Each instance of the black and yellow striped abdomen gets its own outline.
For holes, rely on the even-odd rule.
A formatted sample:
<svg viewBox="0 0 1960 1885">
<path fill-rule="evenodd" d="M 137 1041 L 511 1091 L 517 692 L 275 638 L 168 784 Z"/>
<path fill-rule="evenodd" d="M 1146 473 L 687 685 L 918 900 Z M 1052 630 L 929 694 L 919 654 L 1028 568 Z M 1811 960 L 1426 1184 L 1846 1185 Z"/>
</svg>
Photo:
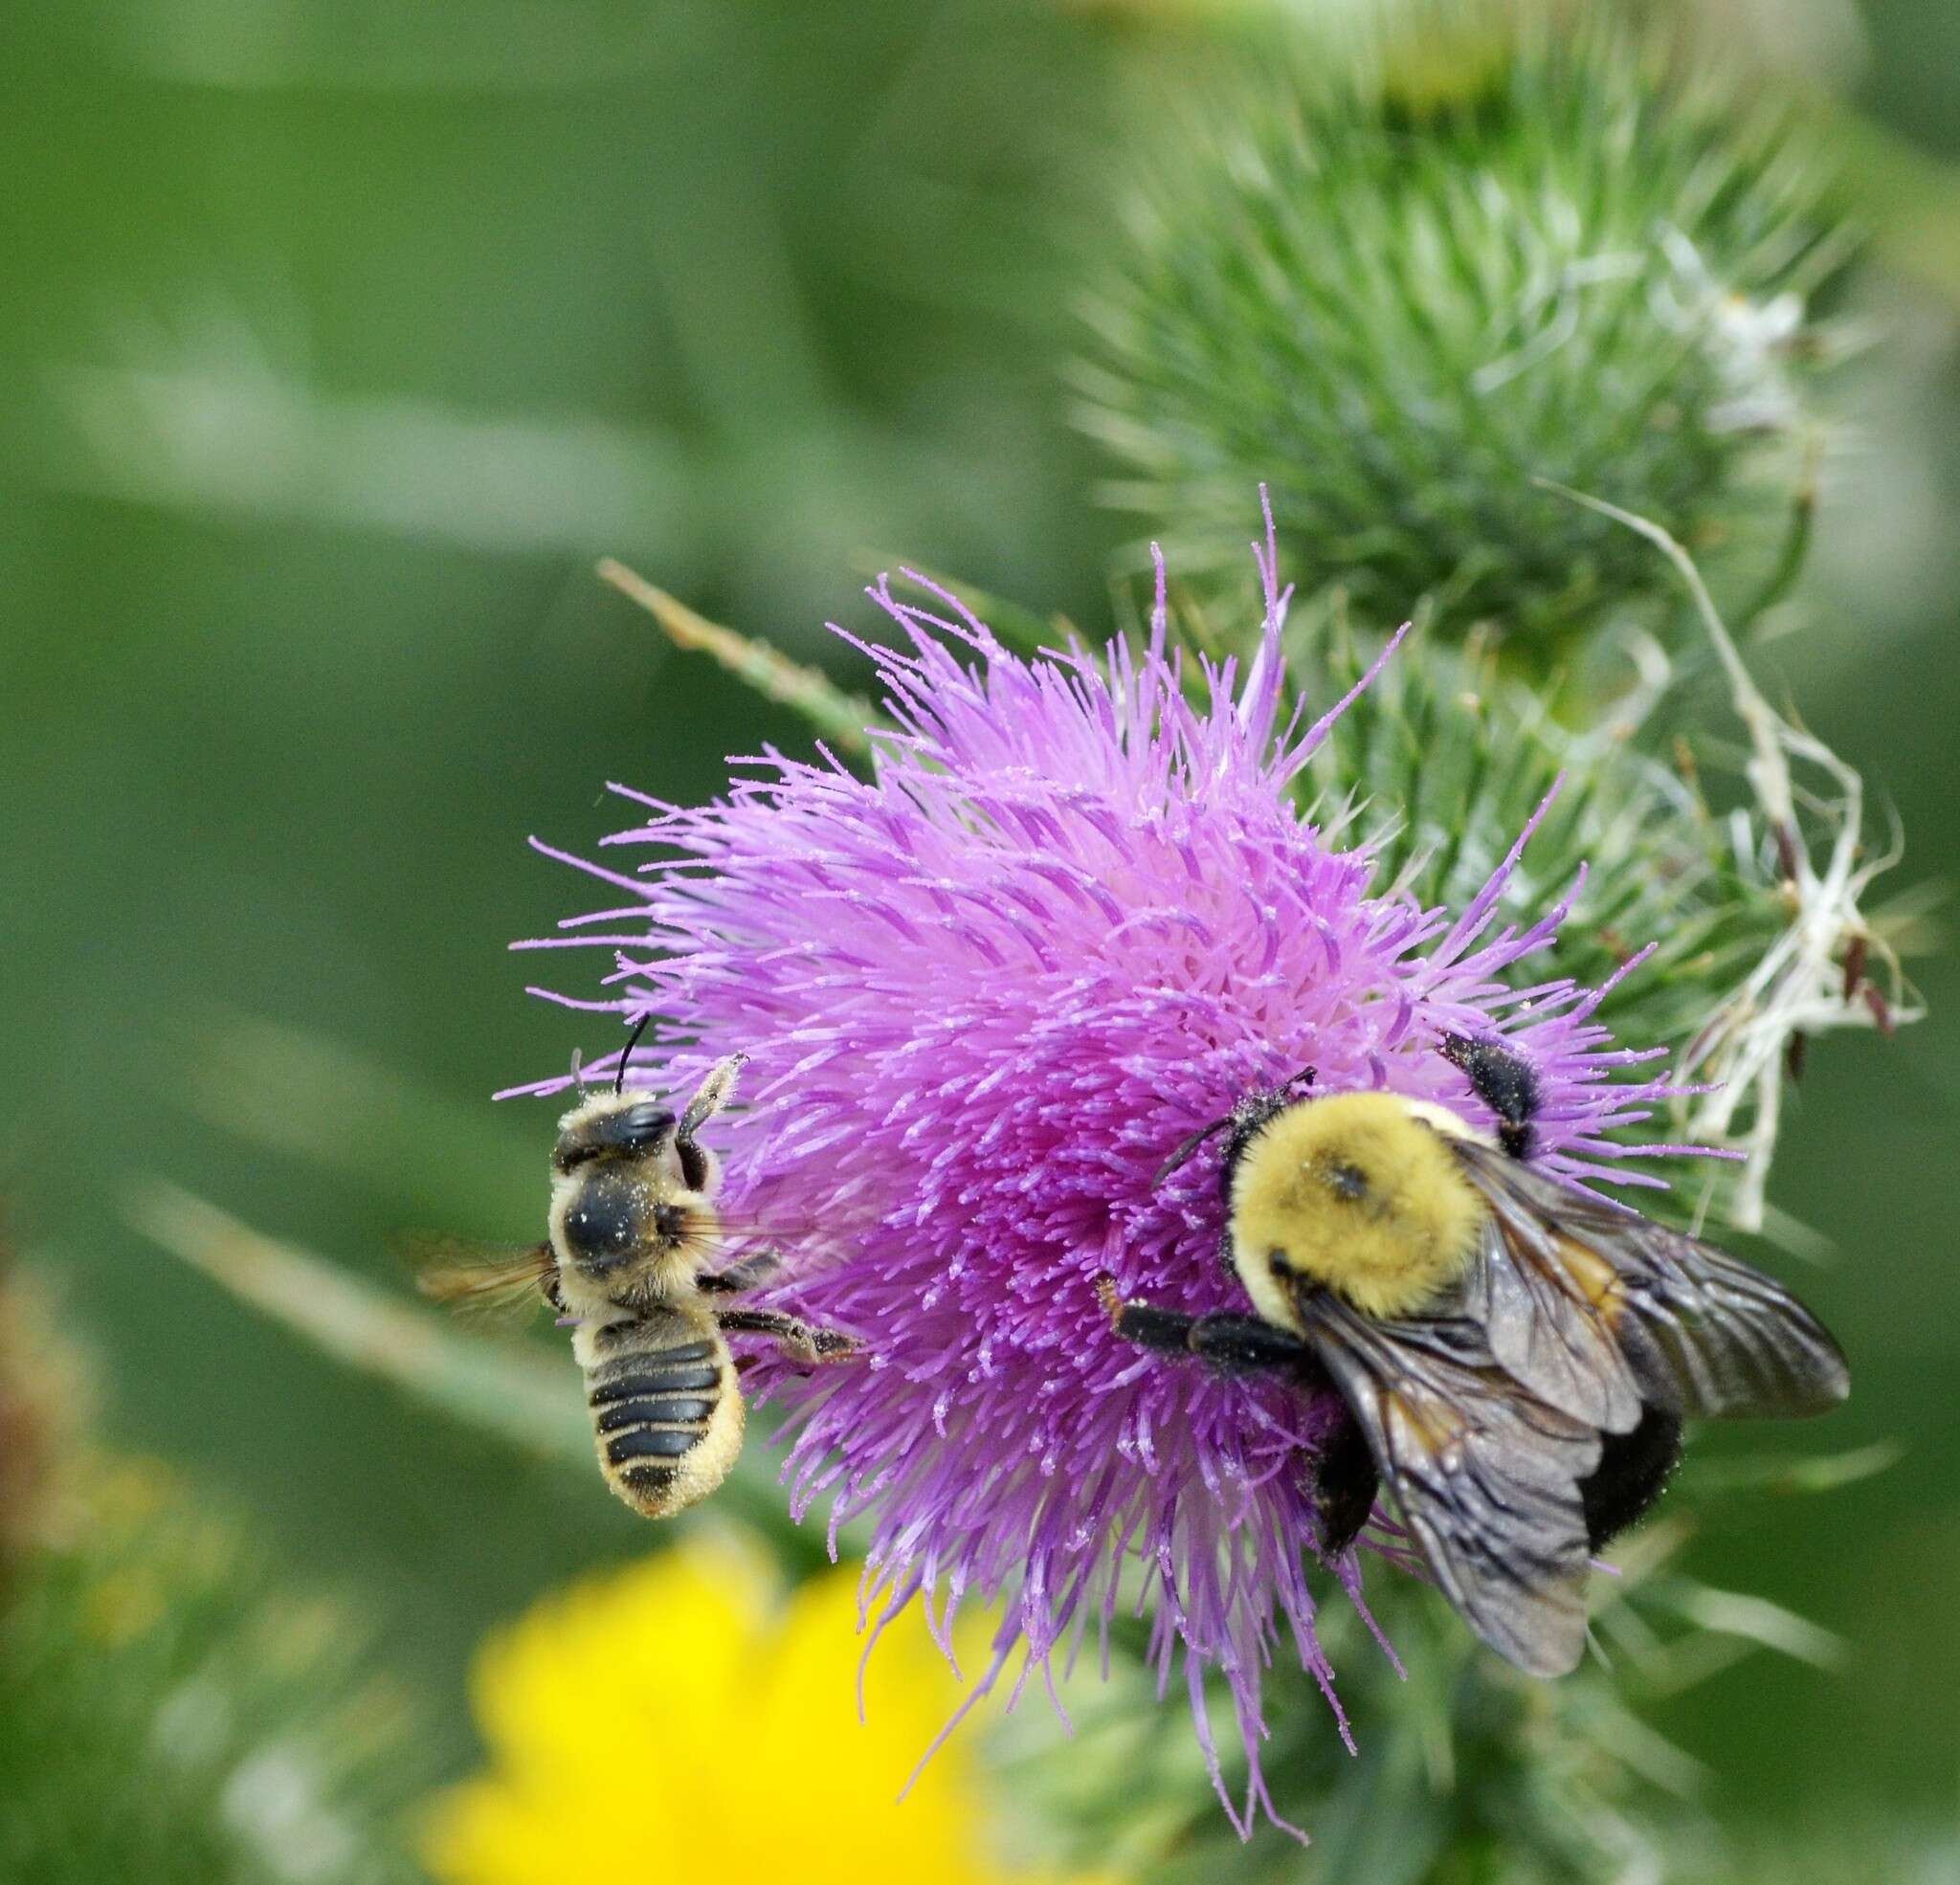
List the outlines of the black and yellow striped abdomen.
<svg viewBox="0 0 1960 1885">
<path fill-rule="evenodd" d="M 583 1368 L 601 1470 L 615 1494 L 646 1518 L 663 1518 L 686 1509 L 720 1486 L 741 1451 L 746 1411 L 727 1343 L 712 1320 L 669 1309 L 581 1329 L 575 1346 Z"/>
</svg>

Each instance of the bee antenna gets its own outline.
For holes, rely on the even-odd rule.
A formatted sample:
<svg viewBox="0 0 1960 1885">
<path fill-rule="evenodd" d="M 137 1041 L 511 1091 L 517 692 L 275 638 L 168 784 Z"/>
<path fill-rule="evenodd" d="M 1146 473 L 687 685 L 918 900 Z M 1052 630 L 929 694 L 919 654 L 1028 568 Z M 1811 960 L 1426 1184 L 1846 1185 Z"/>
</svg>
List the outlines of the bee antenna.
<svg viewBox="0 0 1960 1885">
<path fill-rule="evenodd" d="M 1196 1131 L 1184 1140 L 1158 1170 L 1152 1181 L 1153 1187 L 1160 1186 L 1180 1167 L 1185 1164 L 1205 1142 L 1233 1123 L 1233 1118 L 1228 1115 Z"/>
<path fill-rule="evenodd" d="M 630 1058 L 652 1019 L 652 1010 L 648 1010 L 640 1016 L 619 1056 L 614 1084 L 614 1096 L 622 1094 L 624 1079 Z"/>
<path fill-rule="evenodd" d="M 1184 1140 L 1153 1176 L 1152 1186 L 1160 1186 L 1192 1158 L 1202 1144 L 1219 1132 L 1241 1123 L 1246 1101 L 1234 1111 L 1196 1131 Z M 1318 1068 L 1308 1065 L 1291 1076 L 1270 1093 L 1273 1098 L 1284 1097 L 1295 1086 L 1315 1084 Z"/>
</svg>

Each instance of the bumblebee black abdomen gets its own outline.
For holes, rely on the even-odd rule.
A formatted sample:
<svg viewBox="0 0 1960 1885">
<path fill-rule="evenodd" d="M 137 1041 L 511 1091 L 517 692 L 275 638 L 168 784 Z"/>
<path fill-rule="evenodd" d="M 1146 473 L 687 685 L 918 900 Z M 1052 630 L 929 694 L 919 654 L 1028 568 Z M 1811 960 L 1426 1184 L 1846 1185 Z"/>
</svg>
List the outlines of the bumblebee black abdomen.
<svg viewBox="0 0 1960 1885">
<path fill-rule="evenodd" d="M 719 1485 L 740 1449 L 746 1415 L 725 1342 L 672 1316 L 617 1322 L 596 1332 L 597 1359 L 588 1372 L 588 1398 L 603 1472 L 617 1495 L 646 1517 L 660 1518 L 683 1510 Z"/>
<path fill-rule="evenodd" d="M 1600 1461 L 1592 1474 L 1579 1484 L 1590 1547 L 1594 1552 L 1644 1515 L 1658 1499 L 1682 1454 L 1682 1422 L 1678 1415 L 1663 1408 L 1647 1403 L 1637 1425 L 1628 1432 L 1603 1435 Z"/>
<path fill-rule="evenodd" d="M 1370 1518 L 1380 1488 L 1380 1474 L 1362 1430 L 1344 1404 L 1342 1419 L 1329 1435 L 1318 1459 L 1313 1493 L 1319 1530 L 1318 1547 L 1323 1560 L 1331 1563 L 1348 1551 Z"/>
</svg>

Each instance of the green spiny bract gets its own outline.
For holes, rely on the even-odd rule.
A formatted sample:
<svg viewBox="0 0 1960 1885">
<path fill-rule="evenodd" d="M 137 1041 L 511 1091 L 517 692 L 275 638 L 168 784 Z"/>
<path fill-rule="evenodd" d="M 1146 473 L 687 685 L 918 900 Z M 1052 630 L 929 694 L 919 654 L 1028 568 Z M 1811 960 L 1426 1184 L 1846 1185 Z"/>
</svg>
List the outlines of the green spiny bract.
<svg viewBox="0 0 1960 1885">
<path fill-rule="evenodd" d="M 1112 1865 L 1154 1885 L 1259 1885 L 1274 1878 L 1438 1885 L 1590 1885 L 1606 1878 L 1657 1877 L 1665 1842 L 1707 1824 L 1691 1800 L 1699 1769 L 1642 1719 L 1641 1710 L 1782 1636 L 1785 1653 L 1821 1642 L 1798 1620 L 1766 1607 L 1766 1629 L 1752 1638 L 1683 1624 L 1704 1593 L 1673 1561 L 1692 1528 L 1663 1518 L 1615 1552 L 1627 1574 L 1604 1591 L 1595 1623 L 1605 1654 L 1555 1684 L 1522 1677 L 1481 1650 L 1431 1593 L 1370 1572 L 1367 1598 L 1397 1660 L 1385 1657 L 1330 1577 L 1317 1625 L 1344 1665 L 1343 1700 L 1360 1758 L 1325 1729 L 1325 1700 L 1310 1684 L 1277 1686 L 1265 1718 L 1277 1817 L 1311 1835 L 1307 1859 L 1289 1856 L 1270 1832 L 1241 1845 L 1210 1808 L 1204 1767 L 1155 1700 L 1143 1630 L 1125 1617 L 1114 1629 L 1106 1680 L 1079 1681 L 1065 1692 L 1072 1726 L 1066 1760 L 1055 1755 L 1058 1732 L 1036 1711 L 1022 1711 L 994 1727 L 994 1747 L 1029 1841 L 1063 1864 Z M 1230 1715 L 1215 1689 L 1208 1696 L 1221 1745 Z"/>
<path fill-rule="evenodd" d="M 1733 834 L 1704 802 L 1691 763 L 1671 766 L 1640 748 L 1635 700 L 1623 702 L 1622 717 L 1585 733 L 1563 726 L 1526 686 L 1503 678 L 1486 651 L 1426 644 L 1389 663 L 1335 721 L 1307 776 L 1317 822 L 1350 823 L 1378 845 L 1378 884 L 1403 886 L 1423 905 L 1459 908 L 1487 878 L 1538 808 L 1546 809 L 1509 877 L 1501 909 L 1527 921 L 1585 878 L 1558 948 L 1558 971 L 1586 986 L 1609 988 L 1598 1016 L 1625 1043 L 1680 1050 L 1791 922 L 1789 903 L 1771 876 L 1750 870 L 1735 854 Z M 1346 694 L 1368 664 L 1351 638 L 1336 634 L 1317 697 Z M 1646 952 L 1637 968 L 1616 981 L 1637 952 Z"/>
<path fill-rule="evenodd" d="M 159 1462 L 114 1459 L 87 1442 L 80 1368 L 41 1299 L 19 1276 L 0 1273 L 0 1879 L 46 1885 L 99 1885 L 130 1878 L 164 1885 L 407 1885 L 415 1874 L 390 1822 L 409 1801 L 414 1777 L 404 1705 L 358 1669 L 357 1631 L 338 1609 L 290 1598 L 272 1586 L 230 1522 L 206 1516 Z"/>
<path fill-rule="evenodd" d="M 138 1877 L 150 1885 L 407 1885 L 414 1875 L 389 1823 L 409 1797 L 403 1711 L 391 1695 L 355 1675 L 346 1617 L 273 1592 L 230 1528 L 195 1515 L 160 1467 L 91 1459 L 76 1537 L 35 1551 L 15 1566 L 0 1609 L 0 1876 L 50 1885 L 92 1885 Z"/>
<path fill-rule="evenodd" d="M 1748 1152 L 1749 1163 L 1710 1162 L 1671 1174 L 1676 1189 L 1647 1201 L 1650 1213 L 1672 1221 L 1709 1208 L 1745 1230 L 1760 1229 L 1762 1181 L 1774 1147 L 1775 1088 L 1801 1057 L 1803 1031 L 1871 1023 L 1872 1015 L 1852 994 L 1805 1004 L 1804 1018 L 1776 1019 L 1781 1003 L 1765 999 L 1757 981 L 1764 963 L 1788 955 L 1793 936 L 1835 919 L 1807 906 L 1758 808 L 1709 806 L 1693 745 L 1665 729 L 1682 711 L 1673 670 L 1653 673 L 1594 725 L 1580 732 L 1562 724 L 1525 683 L 1504 677 L 1484 647 L 1447 648 L 1425 638 L 1390 661 L 1336 720 L 1302 785 L 1303 806 L 1317 822 L 1371 840 L 1380 860 L 1376 885 L 1401 887 L 1424 906 L 1462 907 L 1540 808 L 1542 812 L 1506 882 L 1500 916 L 1526 923 L 1583 882 L 1557 942 L 1556 973 L 1603 991 L 1597 1018 L 1628 1046 L 1669 1051 L 1676 1077 L 1692 1082 L 1641 1136 Z M 1339 699 L 1367 667 L 1367 652 L 1338 627 L 1329 631 L 1310 699 Z M 1767 1064 L 1751 1074 L 1731 1038 L 1739 1029 L 1772 1027 Z M 1717 751 L 1709 755 L 1710 786 L 1727 802 L 1747 797 L 1730 763 Z M 1702 1097 L 1704 1082 L 1733 1083 L 1736 1105 L 1718 1116 Z M 1829 836 L 1805 828 L 1793 842 L 1822 850 Z M 1830 931 L 1846 965 L 1853 930 Z M 1848 990 L 1849 967 L 1820 967 Z"/>
<path fill-rule="evenodd" d="M 1309 78 L 1303 50 L 1231 89 L 1232 108 L 1167 139 L 1155 183 L 1136 204 L 1126 252 L 1093 308 L 1098 343 L 1080 370 L 1082 424 L 1107 440 L 1129 472 L 1108 494 L 1160 534 L 1173 567 L 1235 570 L 1242 560 L 1246 490 L 1270 483 L 1288 573 L 1306 593 L 1342 588 L 1363 620 L 1390 627 L 1428 599 L 1446 636 L 1488 622 L 1535 676 L 1625 605 L 1656 605 L 1669 579 L 1645 543 L 1534 481 L 1544 477 L 1634 509 L 1669 528 L 1745 601 L 1770 576 L 1803 508 L 1815 435 L 1807 399 L 1825 343 L 1812 312 L 1850 246 L 1821 209 L 1822 185 L 1775 120 L 1729 109 L 1725 97 L 1605 26 L 1474 31 L 1491 10 L 1429 7 L 1400 35 Z"/>
</svg>

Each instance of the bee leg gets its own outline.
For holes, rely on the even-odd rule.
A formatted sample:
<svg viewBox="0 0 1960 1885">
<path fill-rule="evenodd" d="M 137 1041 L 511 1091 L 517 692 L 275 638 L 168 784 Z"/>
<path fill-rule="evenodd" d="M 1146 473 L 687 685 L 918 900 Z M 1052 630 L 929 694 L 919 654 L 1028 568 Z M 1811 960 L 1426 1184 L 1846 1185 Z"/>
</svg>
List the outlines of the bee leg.
<svg viewBox="0 0 1960 1885">
<path fill-rule="evenodd" d="M 1234 1373 L 1318 1366 L 1307 1342 L 1255 1317 L 1224 1313 L 1197 1316 L 1121 1298 L 1111 1278 L 1099 1278 L 1098 1294 L 1119 1336 L 1155 1352 L 1198 1356 L 1224 1371 Z"/>
<path fill-rule="evenodd" d="M 687 1103 L 675 1131 L 674 1146 L 686 1184 L 696 1190 L 706 1190 L 713 1168 L 707 1155 L 697 1142 L 696 1134 L 732 1097 L 739 1072 L 748 1056 L 737 1053 L 717 1063 L 705 1076 Z"/>
<path fill-rule="evenodd" d="M 1319 1533 L 1318 1547 L 1322 1560 L 1330 1564 L 1346 1554 L 1370 1517 L 1379 1490 L 1379 1473 L 1360 1425 L 1344 1408 L 1343 1417 L 1319 1454 L 1315 1470 L 1314 1497 Z"/>
<path fill-rule="evenodd" d="M 772 1337 L 788 1354 L 808 1364 L 852 1359 L 862 1351 L 863 1344 L 858 1339 L 835 1331 L 819 1328 L 780 1312 L 756 1309 L 726 1308 L 714 1312 L 724 1332 L 759 1334 Z"/>
<path fill-rule="evenodd" d="M 1590 1548 L 1595 1551 L 1637 1519 L 1656 1502 L 1682 1455 L 1682 1419 L 1661 1406 L 1645 1405 L 1638 1424 L 1629 1432 L 1604 1435 L 1598 1467 L 1579 1485 Z"/>
<path fill-rule="evenodd" d="M 702 1275 L 697 1280 L 701 1290 L 717 1294 L 741 1294 L 760 1287 L 780 1273 L 784 1259 L 780 1251 L 768 1249 L 750 1256 L 724 1271 Z"/>
<path fill-rule="evenodd" d="M 1535 1144 L 1535 1120 L 1542 1100 L 1537 1072 L 1526 1059 L 1494 1040 L 1481 1040 L 1458 1034 L 1444 1034 L 1437 1050 L 1465 1075 L 1476 1094 L 1497 1118 L 1497 1142 L 1509 1156 L 1522 1160 L 1529 1157 Z"/>
<path fill-rule="evenodd" d="M 678 1130 L 678 1137 L 691 1140 L 702 1124 L 724 1105 L 732 1097 L 738 1074 L 748 1056 L 736 1053 L 716 1064 L 702 1080 L 684 1109 Z"/>
</svg>

